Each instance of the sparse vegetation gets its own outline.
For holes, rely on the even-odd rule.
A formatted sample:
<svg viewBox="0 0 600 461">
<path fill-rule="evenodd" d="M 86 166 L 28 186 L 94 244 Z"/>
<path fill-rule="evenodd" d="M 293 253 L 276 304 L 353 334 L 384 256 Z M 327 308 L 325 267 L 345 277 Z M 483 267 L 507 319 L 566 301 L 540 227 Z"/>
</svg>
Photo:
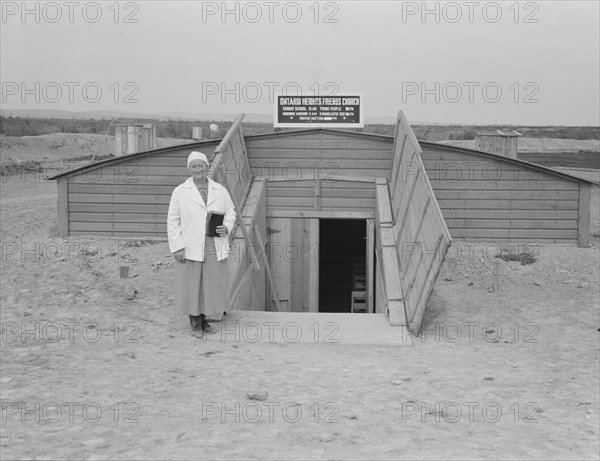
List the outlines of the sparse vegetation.
<svg viewBox="0 0 600 461">
<path fill-rule="evenodd" d="M 496 258 L 499 258 L 505 261 L 519 261 L 523 265 L 527 265 L 535 263 L 538 260 L 531 253 L 525 252 L 521 252 L 517 254 L 512 248 L 502 248 L 499 254 L 495 255 Z"/>
<path fill-rule="evenodd" d="M 109 126 L 110 120 L 59 119 L 57 118 L 38 118 L 16 117 L 0 117 L 0 133 L 9 136 L 34 136 L 53 133 L 81 133 L 104 134 Z"/>
<path fill-rule="evenodd" d="M 82 133 L 105 134 L 111 123 L 109 119 L 97 120 L 77 119 L 41 118 L 15 117 L 0 117 L 0 133 L 9 136 L 33 136 L 54 133 Z M 485 131 L 508 128 L 503 125 L 487 125 L 483 126 L 465 125 L 424 125 L 420 124 L 411 126 L 418 139 L 426 141 L 455 140 L 474 140 L 476 131 Z M 600 127 L 583 126 L 577 127 L 535 126 L 524 127 L 514 126 L 509 129 L 514 129 L 527 137 L 534 137 L 574 139 L 600 139 Z M 157 137 L 164 137 L 186 139 L 191 139 L 192 127 L 197 126 L 202 127 L 204 137 L 208 137 L 210 121 L 176 120 L 159 120 L 157 127 Z M 254 123 L 244 122 L 244 133 L 249 134 L 258 134 L 274 131 L 271 123 Z M 364 132 L 393 136 L 395 126 L 380 124 L 365 125 Z M 231 122 L 218 122 L 222 135 L 231 126 Z M 108 134 L 112 134 L 114 130 L 110 129 Z"/>
<path fill-rule="evenodd" d="M 137 248 L 149 245 L 155 245 L 160 243 L 160 240 L 144 239 L 142 240 L 130 240 L 126 241 L 123 245 L 124 248 L 133 248 L 133 247 Z"/>
<path fill-rule="evenodd" d="M 449 133 L 448 139 L 451 140 L 474 140 L 476 137 L 476 133 L 474 130 L 470 129 L 463 129 L 465 130 L 457 131 Z"/>
</svg>

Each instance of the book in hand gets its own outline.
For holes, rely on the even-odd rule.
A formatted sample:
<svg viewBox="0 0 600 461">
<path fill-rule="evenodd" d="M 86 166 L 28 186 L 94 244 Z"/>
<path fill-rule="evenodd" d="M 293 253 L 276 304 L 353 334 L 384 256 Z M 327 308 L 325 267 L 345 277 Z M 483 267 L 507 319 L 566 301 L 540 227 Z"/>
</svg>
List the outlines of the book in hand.
<svg viewBox="0 0 600 461">
<path fill-rule="evenodd" d="M 223 213 L 218 213 L 210 212 L 208 218 L 207 230 L 206 235 L 214 237 L 219 237 L 220 235 L 216 232 L 217 227 L 223 225 L 224 215 Z"/>
</svg>

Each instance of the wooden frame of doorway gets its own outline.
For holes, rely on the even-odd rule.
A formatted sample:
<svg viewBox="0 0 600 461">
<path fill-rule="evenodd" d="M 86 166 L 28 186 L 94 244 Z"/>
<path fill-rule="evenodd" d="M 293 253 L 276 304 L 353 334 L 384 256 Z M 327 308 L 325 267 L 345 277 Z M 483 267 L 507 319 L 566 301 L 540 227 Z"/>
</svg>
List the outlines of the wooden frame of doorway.
<svg viewBox="0 0 600 461">
<path fill-rule="evenodd" d="M 374 295 L 375 285 L 375 227 L 374 212 L 343 212 L 287 211 L 268 215 L 267 219 L 270 230 L 270 248 L 272 252 L 269 257 L 277 292 L 279 296 L 280 309 L 284 312 L 319 312 L 319 263 L 318 246 L 320 226 L 320 219 L 359 219 L 365 221 L 366 231 L 366 263 L 367 313 L 375 313 Z M 303 254 L 295 253 L 291 262 L 285 257 L 282 250 L 288 242 L 301 242 L 299 247 L 304 249 Z M 266 293 L 271 293 L 269 280 L 265 280 L 266 286 Z M 272 300 L 268 299 L 266 310 L 272 310 Z"/>
</svg>

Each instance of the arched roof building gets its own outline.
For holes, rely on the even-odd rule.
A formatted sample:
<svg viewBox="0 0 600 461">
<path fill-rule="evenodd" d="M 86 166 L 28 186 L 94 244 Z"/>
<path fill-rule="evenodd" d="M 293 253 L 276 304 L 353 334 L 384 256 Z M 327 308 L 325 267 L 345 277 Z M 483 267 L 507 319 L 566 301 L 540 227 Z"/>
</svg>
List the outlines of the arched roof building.
<svg viewBox="0 0 600 461">
<path fill-rule="evenodd" d="M 58 230 L 62 237 L 90 235 L 111 237 L 166 238 L 166 217 L 171 191 L 189 176 L 185 160 L 193 149 L 209 155 L 216 179 L 227 185 L 241 215 L 236 240 L 241 247 L 269 253 L 260 271 L 247 280 L 249 263 L 243 258 L 231 262 L 232 294 L 239 295 L 242 284 L 262 282 L 262 294 L 247 294 L 242 302 L 249 308 L 269 310 L 273 303 L 284 310 L 305 311 L 337 310 L 334 299 L 329 300 L 323 286 L 325 279 L 333 292 L 344 292 L 345 309 L 356 309 L 354 292 L 366 293 L 363 302 L 368 312 L 388 312 L 392 324 L 410 324 L 413 330 L 419 328 L 429 296 L 451 239 L 488 242 L 563 243 L 588 247 L 591 185 L 595 183 L 527 162 L 484 152 L 440 144 L 417 141 L 403 114 L 399 113 L 395 137 L 330 129 L 304 129 L 243 136 L 240 116 L 221 140 L 203 141 L 108 159 L 54 176 L 58 185 Z M 336 275 L 344 273 L 344 280 L 337 280 Z"/>
</svg>

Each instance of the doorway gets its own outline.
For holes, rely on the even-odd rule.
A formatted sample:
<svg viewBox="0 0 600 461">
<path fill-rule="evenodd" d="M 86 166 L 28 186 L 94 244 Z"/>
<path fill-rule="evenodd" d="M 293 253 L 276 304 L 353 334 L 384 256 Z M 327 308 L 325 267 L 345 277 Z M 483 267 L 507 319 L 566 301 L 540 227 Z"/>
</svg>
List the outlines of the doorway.
<svg viewBox="0 0 600 461">
<path fill-rule="evenodd" d="M 338 313 L 348 313 L 353 312 L 362 312 L 366 306 L 367 278 L 367 230 L 366 219 L 319 219 L 319 312 Z"/>
</svg>

